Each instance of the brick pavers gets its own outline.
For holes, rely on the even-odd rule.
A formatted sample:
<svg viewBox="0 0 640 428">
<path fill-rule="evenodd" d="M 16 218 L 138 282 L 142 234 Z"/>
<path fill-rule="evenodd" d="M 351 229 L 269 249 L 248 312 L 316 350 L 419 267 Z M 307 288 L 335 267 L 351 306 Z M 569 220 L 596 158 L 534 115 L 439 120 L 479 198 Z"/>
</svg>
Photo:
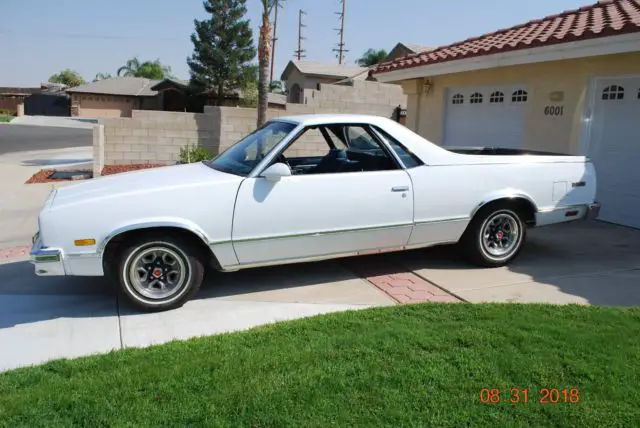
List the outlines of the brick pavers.
<svg viewBox="0 0 640 428">
<path fill-rule="evenodd" d="M 344 265 L 400 303 L 444 302 L 455 303 L 461 300 L 417 275 L 411 272 L 407 272 L 406 268 L 381 256 L 373 256 L 347 260 Z"/>
<path fill-rule="evenodd" d="M 4 248 L 0 248 L 0 262 L 4 261 L 8 261 L 14 259 L 23 258 L 28 256 L 31 248 L 31 246 L 17 246 L 19 247 Z"/>
</svg>

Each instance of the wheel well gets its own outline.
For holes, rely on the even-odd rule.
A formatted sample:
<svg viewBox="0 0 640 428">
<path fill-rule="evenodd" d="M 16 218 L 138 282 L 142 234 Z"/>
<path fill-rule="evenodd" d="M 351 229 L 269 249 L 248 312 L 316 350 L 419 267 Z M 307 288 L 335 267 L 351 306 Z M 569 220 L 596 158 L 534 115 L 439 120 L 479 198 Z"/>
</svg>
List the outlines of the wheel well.
<svg viewBox="0 0 640 428">
<path fill-rule="evenodd" d="M 106 272 L 107 267 L 106 265 L 112 261 L 117 253 L 118 248 L 121 248 L 122 244 L 129 242 L 151 232 L 164 234 L 185 239 L 198 250 L 204 264 L 209 263 L 215 269 L 220 269 L 220 265 L 215 255 L 209 246 L 196 234 L 188 230 L 177 227 L 152 227 L 148 228 L 143 228 L 127 231 L 115 236 L 108 242 L 103 254 L 103 265 Z"/>
<path fill-rule="evenodd" d="M 536 209 L 533 203 L 528 199 L 520 197 L 506 197 L 504 198 L 496 199 L 484 205 L 478 210 L 474 216 L 479 212 L 491 207 L 498 205 L 506 206 L 510 207 L 518 212 L 527 226 L 535 226 L 536 220 Z"/>
</svg>

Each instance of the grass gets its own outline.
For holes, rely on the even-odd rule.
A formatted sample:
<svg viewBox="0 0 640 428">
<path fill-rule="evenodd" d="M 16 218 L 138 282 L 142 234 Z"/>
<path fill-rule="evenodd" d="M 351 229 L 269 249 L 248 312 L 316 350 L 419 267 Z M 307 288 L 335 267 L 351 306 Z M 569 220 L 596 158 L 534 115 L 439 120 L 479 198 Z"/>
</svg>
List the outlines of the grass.
<svg viewBox="0 0 640 428">
<path fill-rule="evenodd" d="M 63 426 L 208 426 L 241 427 L 454 426 L 637 426 L 640 419 L 640 339 L 640 309 L 598 308 L 583 306 L 423 304 L 335 314 L 264 327 L 245 332 L 172 343 L 146 349 L 130 349 L 101 356 L 49 363 L 38 367 L 17 370 L 0 375 L 0 424 L 8 427 Z M 579 389 L 579 403 L 539 403 L 541 388 Z M 503 401 L 497 404 L 482 404 L 479 397 L 482 388 L 501 388 Z M 510 404 L 507 391 L 514 387 L 530 389 L 528 403 Z"/>
<path fill-rule="evenodd" d="M 6 123 L 10 122 L 15 118 L 12 116 L 4 115 L 0 115 L 0 123 Z"/>
</svg>

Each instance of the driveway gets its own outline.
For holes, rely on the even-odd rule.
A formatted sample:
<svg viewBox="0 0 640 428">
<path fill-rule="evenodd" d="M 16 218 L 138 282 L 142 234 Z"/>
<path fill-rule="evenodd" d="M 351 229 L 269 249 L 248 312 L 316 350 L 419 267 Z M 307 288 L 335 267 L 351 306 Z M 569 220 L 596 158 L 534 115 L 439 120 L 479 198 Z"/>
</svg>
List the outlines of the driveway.
<svg viewBox="0 0 640 428">
<path fill-rule="evenodd" d="M 356 276 L 338 262 L 328 262 L 250 270 L 234 273 L 210 273 L 197 297 L 177 310 L 159 313 L 139 313 L 126 302 L 119 301 L 115 290 L 100 278 L 35 277 L 31 264 L 24 261 L 0 264 L 0 342 L 4 345 L 0 356 L 0 370 L 34 364 L 57 358 L 67 358 L 106 352 L 124 347 L 146 346 L 172 340 L 239 330 L 273 322 L 332 312 L 396 304 L 392 298 L 370 283 Z"/>
<path fill-rule="evenodd" d="M 15 125 L 13 124 L 0 124 L 0 155 L 17 152 L 82 147 L 87 147 L 92 145 L 93 132 L 92 129 L 85 129 L 61 127 L 45 126 Z"/>
<path fill-rule="evenodd" d="M 125 302 L 119 301 L 113 289 L 100 278 L 35 277 L 31 266 L 25 260 L 0 263 L 0 343 L 7 344 L 0 355 L 0 370 L 38 363 L 54 358 L 72 357 L 104 352 L 125 347 L 145 346 L 172 340 L 244 329 L 272 322 L 331 312 L 424 301 L 453 302 L 461 300 L 469 302 L 568 303 L 630 306 L 640 305 L 640 231 L 598 222 L 584 222 L 531 230 L 529 239 L 519 258 L 507 268 L 478 269 L 461 261 L 454 247 L 441 247 L 408 252 L 250 270 L 233 273 L 210 273 L 197 298 L 177 310 L 153 314 L 139 313 Z"/>
</svg>

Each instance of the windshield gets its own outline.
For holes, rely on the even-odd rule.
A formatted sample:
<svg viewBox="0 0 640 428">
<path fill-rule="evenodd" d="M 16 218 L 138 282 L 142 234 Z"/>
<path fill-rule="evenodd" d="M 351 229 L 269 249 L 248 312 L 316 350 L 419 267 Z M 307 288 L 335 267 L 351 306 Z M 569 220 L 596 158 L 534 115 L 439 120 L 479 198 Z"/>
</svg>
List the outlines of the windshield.
<svg viewBox="0 0 640 428">
<path fill-rule="evenodd" d="M 264 157 L 297 126 L 296 124 L 277 121 L 271 121 L 247 136 L 212 160 L 204 161 L 206 165 L 214 169 L 224 172 L 242 176 L 247 176 Z"/>
</svg>

